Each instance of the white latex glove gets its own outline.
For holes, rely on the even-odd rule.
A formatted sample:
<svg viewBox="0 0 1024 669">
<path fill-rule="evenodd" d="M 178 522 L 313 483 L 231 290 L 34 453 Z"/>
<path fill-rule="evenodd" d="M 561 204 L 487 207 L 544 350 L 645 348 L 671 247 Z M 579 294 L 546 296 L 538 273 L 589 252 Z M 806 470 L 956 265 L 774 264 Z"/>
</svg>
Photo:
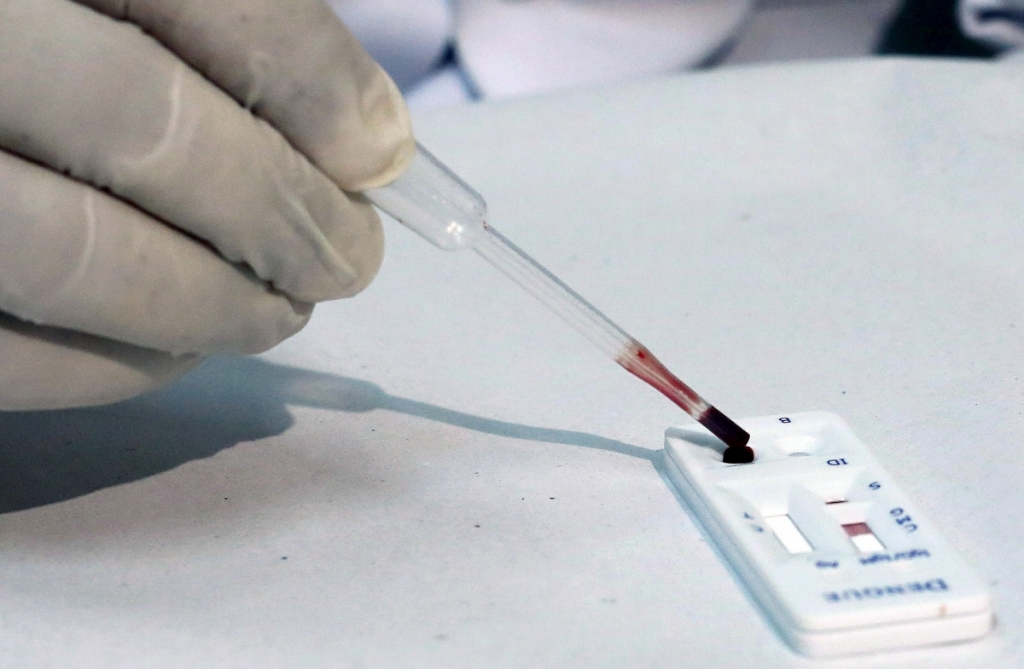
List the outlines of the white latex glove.
<svg viewBox="0 0 1024 669">
<path fill-rule="evenodd" d="M 185 373 L 208 354 L 261 352 L 302 328 L 315 302 L 352 295 L 367 285 L 379 267 L 384 246 L 379 219 L 365 200 L 349 194 L 390 182 L 415 152 L 408 115 L 397 89 L 321 0 L 3 0 L 0 13 L 0 409 L 58 408 L 111 402 L 148 390 Z"/>
</svg>

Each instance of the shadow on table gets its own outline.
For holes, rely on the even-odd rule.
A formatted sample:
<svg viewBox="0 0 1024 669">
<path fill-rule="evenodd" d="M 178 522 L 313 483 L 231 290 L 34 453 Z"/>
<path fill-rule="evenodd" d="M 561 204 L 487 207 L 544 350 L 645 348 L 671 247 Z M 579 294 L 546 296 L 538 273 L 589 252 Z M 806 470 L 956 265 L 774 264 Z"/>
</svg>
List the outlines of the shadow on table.
<svg viewBox="0 0 1024 669">
<path fill-rule="evenodd" d="M 389 394 L 371 382 L 274 364 L 258 358 L 211 358 L 197 370 L 167 388 L 117 404 L 102 407 L 42 412 L 0 412 L 0 514 L 71 499 L 100 489 L 141 479 L 211 455 L 237 444 L 284 433 L 293 423 L 288 404 L 349 412 L 392 411 L 499 436 L 605 450 L 657 462 L 658 452 L 586 433 L 537 427 L 489 419 Z"/>
</svg>

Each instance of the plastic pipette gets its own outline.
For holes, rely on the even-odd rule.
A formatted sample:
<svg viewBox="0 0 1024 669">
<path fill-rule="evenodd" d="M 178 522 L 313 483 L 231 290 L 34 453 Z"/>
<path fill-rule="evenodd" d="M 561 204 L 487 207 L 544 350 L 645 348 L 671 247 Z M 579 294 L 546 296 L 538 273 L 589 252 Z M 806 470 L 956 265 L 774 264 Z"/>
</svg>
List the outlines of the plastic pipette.
<svg viewBox="0 0 1024 669">
<path fill-rule="evenodd" d="M 749 434 L 676 377 L 646 348 L 554 275 L 521 250 L 486 222 L 486 203 L 478 193 L 418 144 L 416 155 L 404 173 L 388 186 L 365 191 L 364 195 L 376 206 L 438 247 L 451 251 L 471 249 L 552 310 L 621 366 L 665 395 L 727 445 L 724 457 L 725 462 L 751 462 L 754 453 L 747 445 Z"/>
</svg>

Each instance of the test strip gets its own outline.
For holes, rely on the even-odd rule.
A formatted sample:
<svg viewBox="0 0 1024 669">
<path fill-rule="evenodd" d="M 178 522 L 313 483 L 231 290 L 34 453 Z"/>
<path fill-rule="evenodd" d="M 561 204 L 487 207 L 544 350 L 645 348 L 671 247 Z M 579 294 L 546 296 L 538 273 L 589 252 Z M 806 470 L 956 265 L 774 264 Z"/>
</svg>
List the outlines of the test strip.
<svg viewBox="0 0 1024 669">
<path fill-rule="evenodd" d="M 799 554 L 812 552 L 812 547 L 788 515 L 777 516 L 765 517 L 765 522 L 774 532 L 780 542 L 790 554 Z"/>
<path fill-rule="evenodd" d="M 877 553 L 884 552 L 885 548 L 870 528 L 865 522 L 846 524 L 842 526 L 851 541 L 860 552 L 865 553 Z"/>
<path fill-rule="evenodd" d="M 743 465 L 722 462 L 721 449 L 709 447 L 707 431 L 696 425 L 666 431 L 664 466 L 669 479 L 722 557 L 783 638 L 798 652 L 819 657 L 850 655 L 976 639 L 988 634 L 994 625 L 990 587 L 938 533 L 840 417 L 833 414 L 818 412 L 746 419 L 741 424 L 750 434 L 756 459 Z M 813 439 L 813 447 L 794 446 Z"/>
</svg>

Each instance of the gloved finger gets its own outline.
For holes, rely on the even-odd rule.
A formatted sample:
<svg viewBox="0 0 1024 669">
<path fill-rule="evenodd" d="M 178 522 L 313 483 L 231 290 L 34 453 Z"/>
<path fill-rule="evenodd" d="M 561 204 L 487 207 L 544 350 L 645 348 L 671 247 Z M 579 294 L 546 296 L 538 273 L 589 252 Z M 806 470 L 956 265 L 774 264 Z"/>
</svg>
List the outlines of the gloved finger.
<svg viewBox="0 0 1024 669">
<path fill-rule="evenodd" d="M 351 200 L 267 123 L 257 118 L 135 26 L 116 21 L 67 0 L 13 0 L 0 6 L 0 146 L 115 193 L 155 216 L 210 242 L 230 262 L 246 262 L 259 277 L 299 300 L 311 302 L 352 295 L 366 285 L 379 267 L 383 249 L 381 223 L 368 203 Z"/>
<path fill-rule="evenodd" d="M 32 325 L 0 312 L 0 348 L 5 354 L 4 363 L 0 367 L 0 411 L 55 409 L 105 404 L 128 398 L 166 384 L 199 365 L 203 358 L 196 355 L 176 356 L 56 328 Z"/>
<path fill-rule="evenodd" d="M 0 310 L 24 320 L 79 331 L 151 349 L 176 353 L 253 353 L 267 349 L 299 330 L 307 321 L 313 307 L 272 291 L 247 270 L 228 264 L 205 245 L 153 219 L 125 203 L 85 185 L 0 150 Z"/>
<path fill-rule="evenodd" d="M 77 0 L 111 16 L 136 23 L 243 104 L 275 126 L 294 145 L 345 190 L 358 191 L 387 184 L 405 170 L 415 150 L 407 109 L 396 86 L 338 19 L 323 0 L 130 0 Z"/>
</svg>

